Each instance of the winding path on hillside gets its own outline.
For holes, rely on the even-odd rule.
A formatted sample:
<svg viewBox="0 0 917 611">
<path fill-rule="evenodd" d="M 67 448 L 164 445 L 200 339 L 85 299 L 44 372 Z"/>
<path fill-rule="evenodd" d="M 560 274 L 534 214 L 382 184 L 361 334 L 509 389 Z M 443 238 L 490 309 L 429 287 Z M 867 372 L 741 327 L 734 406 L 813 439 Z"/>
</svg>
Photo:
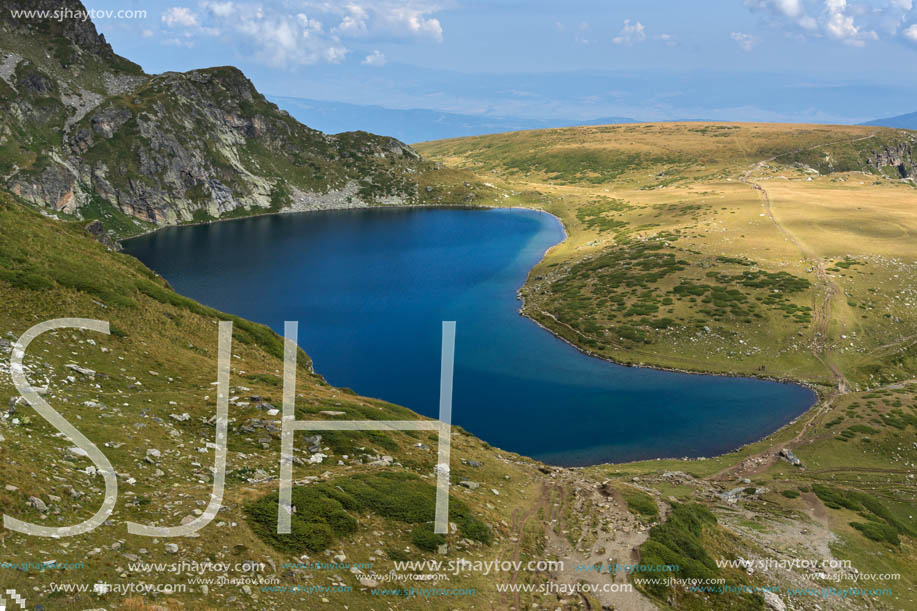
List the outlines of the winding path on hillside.
<svg viewBox="0 0 917 611">
<path fill-rule="evenodd" d="M 786 442 L 777 444 L 769 444 L 766 449 L 747 457 L 740 462 L 729 466 L 704 478 L 708 480 L 731 481 L 736 479 L 749 478 L 765 472 L 778 460 L 779 450 L 784 449 L 794 450 L 798 447 L 812 440 L 808 435 L 810 431 L 814 431 L 822 422 L 824 418 L 831 410 L 835 400 L 843 393 L 834 390 L 809 416 L 798 433 L 791 439 Z"/>
<path fill-rule="evenodd" d="M 840 369 L 830 362 L 826 353 L 829 326 L 831 318 L 831 308 L 833 299 L 840 289 L 829 277 L 823 260 L 801 241 L 785 226 L 774 215 L 773 205 L 769 195 L 762 185 L 752 180 L 751 175 L 756 170 L 762 169 L 765 164 L 776 159 L 777 155 L 769 159 L 757 162 L 742 175 L 741 181 L 751 186 L 761 196 L 767 218 L 803 255 L 806 260 L 811 262 L 821 288 L 821 297 L 817 298 L 814 312 L 813 335 L 811 346 L 812 354 L 831 371 L 837 382 L 837 389 L 826 397 L 819 408 L 807 419 L 798 433 L 790 440 L 782 444 L 773 445 L 767 449 L 747 457 L 738 464 L 730 466 L 707 477 L 710 480 L 723 480 L 756 475 L 765 471 L 777 460 L 778 447 L 783 448 L 794 449 L 806 442 L 808 433 L 816 428 L 831 408 L 836 399 L 849 391 L 850 385 Z M 875 134 L 870 135 L 843 142 L 853 142 L 873 138 Z M 899 341 L 878 349 L 890 347 L 903 341 Z M 822 147 L 827 145 L 818 145 L 805 150 Z"/>
<path fill-rule="evenodd" d="M 517 570 L 511 574 L 509 583 L 514 586 L 523 582 L 534 584 L 545 582 L 569 588 L 581 584 L 595 589 L 586 595 L 584 591 L 563 593 L 559 598 L 576 599 L 582 609 L 598 609 L 592 604 L 598 602 L 602 609 L 627 609 L 631 611 L 655 611 L 658 606 L 638 590 L 611 592 L 602 590 L 609 582 L 621 585 L 630 583 L 624 572 L 619 571 L 612 575 L 605 571 L 577 570 L 577 566 L 607 565 L 614 562 L 630 564 L 639 562 L 639 547 L 648 537 L 649 532 L 631 512 L 617 490 L 585 481 L 577 472 L 559 468 L 551 474 L 554 481 L 542 484 L 537 498 L 529 508 L 514 511 L 509 537 L 513 544 L 507 559 L 517 563 L 523 558 L 527 526 L 533 526 L 534 532 L 543 531 L 544 549 L 539 553 L 542 558 L 560 560 L 561 565 L 527 578 Z M 590 528 L 582 529 L 574 541 L 568 540 L 566 519 L 570 514 L 580 521 L 595 515 L 602 526 L 594 530 Z M 505 608 L 523 609 L 519 590 L 503 594 L 501 603 Z M 561 607 L 549 597 L 544 597 L 550 608 Z M 669 508 L 664 504 L 659 508 L 663 519 Z M 604 508 L 596 514 L 597 507 Z M 594 535 L 595 541 L 587 540 Z"/>
<path fill-rule="evenodd" d="M 839 287 L 829 279 L 823 259 L 801 241 L 775 217 L 770 196 L 764 187 L 750 178 L 753 171 L 762 167 L 767 161 L 761 161 L 745 172 L 741 180 L 752 187 L 761 197 L 764 205 L 765 213 L 774 226 L 800 251 L 805 259 L 811 263 L 821 290 L 821 296 L 816 298 L 814 311 L 813 334 L 811 345 L 812 355 L 830 370 L 836 381 L 839 392 L 844 393 L 849 388 L 849 384 L 841 370 L 828 359 L 827 345 L 833 298 L 840 292 Z"/>
</svg>

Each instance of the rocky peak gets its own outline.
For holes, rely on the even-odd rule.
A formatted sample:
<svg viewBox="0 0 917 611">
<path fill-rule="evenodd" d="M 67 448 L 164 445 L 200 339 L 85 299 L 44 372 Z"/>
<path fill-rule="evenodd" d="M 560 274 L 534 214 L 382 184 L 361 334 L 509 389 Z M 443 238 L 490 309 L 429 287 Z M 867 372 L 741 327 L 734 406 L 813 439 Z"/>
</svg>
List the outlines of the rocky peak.
<svg viewBox="0 0 917 611">
<path fill-rule="evenodd" d="M 119 225 L 122 231 L 136 223 L 171 224 L 279 211 L 415 203 L 423 195 L 417 187 L 417 174 L 427 166 L 410 147 L 393 139 L 361 132 L 327 135 L 301 124 L 264 97 L 238 68 L 224 66 L 146 76 L 138 66 L 115 54 L 90 21 L 76 18 L 48 19 L 13 18 L 10 11 L 23 1 L 0 0 L 0 113 L 10 124 L 0 135 L 0 144 L 20 153 L 0 161 L 0 173 L 8 189 L 33 204 L 80 217 L 85 205 L 109 218 L 129 217 Z M 27 7 L 36 10 L 83 12 L 84 6 L 75 0 L 40 0 Z M 137 224 L 137 232 L 149 226 Z"/>
<path fill-rule="evenodd" d="M 61 38 L 67 40 L 80 50 L 97 56 L 104 59 L 111 59 L 115 57 L 115 53 L 103 35 L 98 32 L 91 20 L 76 17 L 87 13 L 85 6 L 78 0 L 0 0 L 0 23 L 4 30 L 27 35 L 40 34 L 57 38 L 59 46 Z M 20 10 L 48 11 L 57 18 L 34 19 L 16 18 L 11 11 Z M 60 53 L 60 48 L 54 50 Z"/>
</svg>

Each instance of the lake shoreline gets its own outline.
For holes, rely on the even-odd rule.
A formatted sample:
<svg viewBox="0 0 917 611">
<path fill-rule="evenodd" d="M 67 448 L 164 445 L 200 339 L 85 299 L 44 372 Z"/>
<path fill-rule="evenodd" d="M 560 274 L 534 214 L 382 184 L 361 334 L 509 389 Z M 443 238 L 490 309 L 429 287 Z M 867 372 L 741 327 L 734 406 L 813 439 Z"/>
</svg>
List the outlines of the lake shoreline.
<svg viewBox="0 0 917 611">
<path fill-rule="evenodd" d="M 704 461 L 739 452 L 750 446 L 763 442 L 787 428 L 794 425 L 802 418 L 806 417 L 816 408 L 822 405 L 828 397 L 828 388 L 810 382 L 766 376 L 753 376 L 735 373 L 694 370 L 659 366 L 651 364 L 637 364 L 622 362 L 606 356 L 594 353 L 578 345 L 557 333 L 520 309 L 517 314 L 530 321 L 554 337 L 567 344 L 585 355 L 620 366 L 694 375 L 701 375 L 745 379 L 765 380 L 771 382 L 796 385 L 811 390 L 815 395 L 815 400 L 806 410 L 773 431 L 757 439 L 742 444 L 730 450 L 710 456 L 662 456 L 629 461 L 596 463 L 584 465 L 564 465 L 546 462 L 539 459 L 534 459 L 547 465 L 570 469 L 584 469 L 603 466 L 620 466 L 655 461 L 669 460 L 688 461 Z M 520 300 L 524 303 L 524 297 L 518 295 Z"/>
<path fill-rule="evenodd" d="M 133 236 L 125 241 L 151 234 L 167 227 L 184 227 L 210 225 L 225 221 L 252 219 L 257 217 L 304 212 L 387 210 L 415 210 L 419 209 L 438 210 L 516 210 L 547 214 L 561 231 L 563 237 L 538 253 L 538 260 L 528 269 L 521 285 L 516 291 L 516 297 L 521 306 L 516 308 L 515 314 L 532 322 L 553 337 L 572 347 L 582 355 L 615 365 L 628 368 L 654 370 L 689 375 L 701 375 L 739 379 L 758 380 L 796 386 L 809 390 L 814 396 L 805 409 L 763 436 L 712 455 L 689 457 L 694 460 L 727 455 L 762 441 L 792 425 L 823 402 L 825 394 L 819 386 L 810 382 L 764 375 L 742 374 L 731 372 L 717 372 L 657 365 L 650 363 L 637 364 L 619 361 L 604 355 L 597 354 L 565 337 L 537 319 L 527 312 L 525 298 L 521 291 L 529 281 L 532 271 L 541 264 L 552 249 L 564 243 L 570 237 L 567 228 L 559 217 L 541 208 L 527 206 L 469 205 L 443 206 L 419 205 L 398 205 L 370 206 L 322 210 L 288 210 L 228 219 L 217 219 L 196 223 L 158 227 L 142 235 Z M 593 466 L 625 464 L 650 460 L 683 459 L 685 455 L 677 457 L 660 455 L 632 461 L 603 461 L 574 465 L 564 465 L 563 461 L 547 463 L 568 468 L 584 468 Z M 516 449 L 511 452 L 519 453 Z"/>
</svg>

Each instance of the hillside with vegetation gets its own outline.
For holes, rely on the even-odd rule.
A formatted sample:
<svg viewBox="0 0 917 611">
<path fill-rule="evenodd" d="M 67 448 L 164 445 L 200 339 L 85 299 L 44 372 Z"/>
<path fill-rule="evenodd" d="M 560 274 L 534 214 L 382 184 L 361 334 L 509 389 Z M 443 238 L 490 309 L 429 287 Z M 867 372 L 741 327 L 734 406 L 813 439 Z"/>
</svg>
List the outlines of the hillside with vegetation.
<svg viewBox="0 0 917 611">
<path fill-rule="evenodd" d="M 433 142 L 417 146 L 428 157 L 476 173 L 496 188 L 494 204 L 537 207 L 560 217 L 570 238 L 549 252 L 522 289 L 525 313 L 572 343 L 595 354 L 623 362 L 689 370 L 760 375 L 854 389 L 909 379 L 917 371 L 915 265 L 917 258 L 917 193 L 914 182 L 916 133 L 885 128 L 701 123 L 672 123 L 556 129 Z"/>
<path fill-rule="evenodd" d="M 367 571 L 290 569 L 288 563 L 348 561 L 370 563 L 378 577 L 403 559 L 564 559 L 565 569 L 483 576 L 469 572 L 432 582 L 436 587 L 475 588 L 475 597 L 449 599 L 450 608 L 492 606 L 586 608 L 777 608 L 771 595 L 743 592 L 716 595 L 637 581 L 659 575 L 585 572 L 573 566 L 636 560 L 684 566 L 677 578 L 725 579 L 731 586 L 819 587 L 854 584 L 855 573 L 901 573 L 891 595 L 873 600 L 872 608 L 901 608 L 913 603 L 914 475 L 917 398 L 906 338 L 888 344 L 869 390 L 838 386 L 830 371 L 808 381 L 821 384 L 821 401 L 810 412 L 762 441 L 721 457 L 560 469 L 501 451 L 459 430 L 453 438 L 451 534 L 443 538 L 430 530 L 437 440 L 427 432 L 297 435 L 294 503 L 310 508 L 290 536 L 275 535 L 281 392 L 281 339 L 265 327 L 217 312 L 172 292 L 163 280 L 132 258 L 111 252 L 79 223 L 50 219 L 19 198 L 4 194 L 0 208 L 0 298 L 9 305 L 0 315 L 4 361 L 0 384 L 12 401 L 0 424 L 0 458 L 5 462 L 2 512 L 28 521 L 64 525 L 89 517 L 102 500 L 101 477 L 86 472 L 87 462 L 16 394 L 7 365 L 15 339 L 32 324 L 51 318 L 79 316 L 111 321 L 111 335 L 60 330 L 35 343 L 25 361 L 29 380 L 111 458 L 121 484 L 119 502 L 109 523 L 88 535 L 46 544 L 3 530 L 5 553 L 24 562 L 85 562 L 79 581 L 144 581 L 188 586 L 187 592 L 119 598 L 92 595 L 91 604 L 208 608 L 300 605 L 303 593 L 273 592 L 239 582 L 219 588 L 192 583 L 193 574 L 137 573 L 136 562 L 252 560 L 265 563 L 267 576 L 281 586 L 352 588 L 313 595 L 331 605 L 375 609 L 383 583 Z M 482 202 L 544 206 L 563 218 L 570 234 L 533 272 L 523 294 L 549 307 L 555 282 L 587 282 L 613 272 L 595 264 L 607 258 L 649 287 L 668 281 L 683 316 L 699 316 L 725 276 L 761 317 L 748 324 L 728 309 L 703 335 L 725 334 L 731 325 L 739 346 L 755 337 L 744 332 L 775 318 L 799 338 L 799 358 L 846 367 L 828 333 L 820 353 L 813 328 L 820 291 L 814 261 L 763 266 L 791 248 L 761 239 L 757 254 L 719 234 L 690 227 L 736 214 L 760 230 L 772 221 L 760 190 L 769 195 L 775 220 L 803 188 L 830 211 L 844 189 L 859 190 L 856 231 L 873 234 L 871 259 L 837 251 L 824 264 L 825 282 L 858 281 L 857 271 L 873 282 L 871 298 L 892 300 L 894 274 L 906 282 L 908 244 L 887 244 L 888 232 L 875 231 L 899 209 L 891 196 L 912 197 L 910 185 L 875 174 L 818 175 L 799 164 L 781 168 L 755 162 L 748 174 L 725 175 L 704 190 L 729 189 L 735 200 L 695 194 L 698 207 L 688 212 L 655 200 L 649 211 L 665 213 L 664 240 L 647 235 L 656 228 L 630 228 L 641 208 L 636 195 L 660 197 L 666 188 L 619 193 L 614 186 L 553 185 L 548 181 L 520 188 L 513 173 L 472 175 L 468 170 L 441 170 L 467 182 Z M 234 320 L 227 491 L 222 512 L 198 537 L 150 540 L 127 535 L 124 520 L 174 526 L 203 510 L 212 484 L 216 326 L 218 320 Z M 329 386 L 311 371 L 308 357 L 301 353 L 296 400 L 298 418 L 414 419 L 420 416 L 396 406 Z M 55 608 L 86 608 L 90 598 L 50 590 L 62 575 L 51 571 L 10 571 L 8 584 Z M 803 555 L 852 563 L 822 575 L 795 571 L 767 572 L 718 567 L 716 561 L 787 561 Z M 500 593 L 497 584 L 602 584 L 610 582 L 634 584 L 636 593 Z M 778 597 L 795 608 L 862 609 L 863 598 L 826 601 L 784 593 Z M 607 188 L 622 202 L 596 211 L 594 190 Z M 655 337 L 625 347 L 647 361 L 657 348 Z M 394 608 L 428 608 L 427 601 L 393 598 Z M 865 202 L 883 206 L 883 218 L 869 223 Z M 661 180 L 660 172 L 642 168 L 630 174 L 646 181 Z M 565 281 L 564 273 L 578 265 L 594 265 L 590 272 Z M 705 235 L 718 235 L 721 250 L 702 251 Z M 673 290 L 687 284 L 710 287 L 701 294 Z M 759 355 L 768 369 L 790 361 Z M 808 298 L 812 321 L 796 320 Z M 828 215 L 818 220 L 830 231 L 840 231 Z M 834 246 L 850 250 L 857 243 L 847 239 Z M 891 324 L 880 309 L 877 328 Z M 829 248 L 825 241 L 809 237 L 814 247 Z M 246 577 L 230 569 L 225 580 Z M 798 465 L 779 455 L 787 449 Z M 897 293 L 907 303 L 907 285 Z"/>
<path fill-rule="evenodd" d="M 914 534 L 917 392 L 917 192 L 914 181 L 916 133 L 887 128 L 713 123 L 671 123 L 555 129 L 432 142 L 416 146 L 425 156 L 474 173 L 494 188 L 493 205 L 532 207 L 559 216 L 567 230 L 568 240 L 550 250 L 522 287 L 523 313 L 583 350 L 618 362 L 666 368 L 789 379 L 816 387 L 820 401 L 808 413 L 767 438 L 724 457 L 694 461 L 656 461 L 585 469 L 592 478 L 639 482 L 670 502 L 704 501 L 723 527 L 758 546 L 752 557 L 780 552 L 848 560 L 859 572 L 901 573 L 893 598 L 870 598 L 869 608 L 913 607 L 915 574 L 905 559 L 914 553 Z M 677 549 L 664 549 L 669 533 L 660 527 L 641 548 L 644 557 L 678 558 Z M 679 589 L 651 587 L 644 592 L 677 608 L 694 608 Z M 844 608 L 839 599 L 817 602 L 801 597 L 786 602 L 796 608 Z M 822 576 L 821 587 L 856 579 L 842 572 Z M 795 584 L 798 574 L 767 575 L 773 585 Z M 686 523 L 700 534 L 704 519 L 694 516 Z"/>
<path fill-rule="evenodd" d="M 373 432 L 298 434 L 294 456 L 294 505 L 298 508 L 291 535 L 276 535 L 277 479 L 279 473 L 282 340 L 267 328 L 208 308 L 174 293 L 162 279 L 131 257 L 110 251 L 77 223 L 49 219 L 7 194 L 0 194 L 0 299 L 9 306 L 0 311 L 0 392 L 11 398 L 0 422 L 0 459 L 3 465 L 2 513 L 30 522 L 61 527 L 88 518 L 101 503 L 105 485 L 90 463 L 19 397 L 10 380 L 9 361 L 17 337 L 40 321 L 72 315 L 110 321 L 111 335 L 63 329 L 42 335 L 29 349 L 23 367 L 32 386 L 108 456 L 119 478 L 119 500 L 110 519 L 92 533 L 54 542 L 0 530 L 5 558 L 20 563 L 83 563 L 80 570 L 30 569 L 4 572 L 5 584 L 50 609 L 121 608 L 301 608 L 304 592 L 265 591 L 252 577 L 266 580 L 267 587 L 316 588 L 310 596 L 331 608 L 374 609 L 382 596 L 393 609 L 429 608 L 430 602 L 377 593 L 396 584 L 379 581 L 401 560 L 563 560 L 565 568 L 480 575 L 470 570 L 424 582 L 425 587 L 475 589 L 475 596 L 449 598 L 449 608 L 656 608 L 767 609 L 765 596 L 747 592 L 713 595 L 635 581 L 660 574 L 584 571 L 576 565 L 649 563 L 680 565 L 679 578 L 720 579 L 733 586 L 819 587 L 854 573 L 840 571 L 823 578 L 794 572 L 773 574 L 718 567 L 716 562 L 744 559 L 783 561 L 807 553 L 822 559 L 849 559 L 860 572 L 901 572 L 894 595 L 873 608 L 900 608 L 910 599 L 915 577 L 908 560 L 914 554 L 912 441 L 917 420 L 917 384 L 902 384 L 830 398 L 804 417 L 765 440 L 728 455 L 701 460 L 668 460 L 574 469 L 551 467 L 495 448 L 458 429 L 452 444 L 450 535 L 432 533 L 437 436 L 429 432 Z M 128 536 L 124 521 L 170 526 L 189 521 L 206 507 L 213 481 L 217 323 L 233 320 L 227 477 L 223 507 L 211 524 L 195 535 L 173 539 Z M 295 401 L 297 419 L 419 419 L 404 408 L 332 387 L 312 371 L 310 359 L 300 351 Z M 50 586 L 67 580 L 80 583 L 156 582 L 187 590 L 129 596 L 63 593 Z M 500 592 L 497 584 L 561 585 L 635 584 L 632 593 Z M 143 563 L 265 563 L 258 576 L 233 567 L 215 574 L 137 568 Z M 315 569 L 315 563 L 372 563 L 372 569 Z M 775 455 L 782 448 L 793 448 L 806 467 L 793 466 Z M 838 600 L 826 608 L 859 609 L 863 599 Z M 219 587 L 194 582 L 200 576 L 224 579 Z M 793 599 L 794 608 L 810 608 L 803 599 Z"/>
<path fill-rule="evenodd" d="M 12 384 L 9 363 L 16 339 L 29 327 L 41 321 L 65 317 L 94 318 L 110 322 L 110 335 L 78 330 L 52 331 L 33 342 L 24 361 L 25 376 L 42 397 L 104 451 L 118 475 L 119 499 L 111 518 L 92 533 L 64 540 L 42 540 L 0 529 L 5 561 L 38 566 L 46 562 L 83 563 L 84 568 L 70 572 L 3 569 L 4 585 L 51 609 L 82 609 L 100 605 L 139 609 L 156 603 L 169 608 L 300 608 L 304 593 L 264 593 L 257 582 L 227 582 L 226 587 L 191 585 L 186 592 L 122 600 L 121 595 L 69 594 L 50 589 L 51 582 L 85 583 L 131 581 L 189 585 L 189 577 L 268 578 L 267 586 L 348 586 L 358 593 L 330 590 L 313 598 L 358 610 L 375 606 L 368 589 L 379 585 L 368 572 L 309 570 L 309 562 L 361 562 L 381 576 L 398 560 L 436 557 L 438 551 L 471 559 L 513 555 L 533 545 L 507 517 L 524 512 L 530 502 L 555 484 L 533 461 L 497 450 L 457 429 L 452 435 L 452 533 L 445 536 L 432 533 L 437 435 L 430 432 L 328 432 L 296 435 L 293 504 L 298 507 L 291 536 L 276 536 L 283 342 L 271 329 L 208 308 L 172 292 L 164 280 L 131 257 L 107 250 L 77 223 L 51 220 L 0 192 L 0 297 L 8 306 L 0 310 L 0 390 L 9 400 L 0 420 L 0 459 L 4 463 L 0 507 L 4 514 L 48 526 L 70 525 L 90 517 L 102 502 L 105 484 L 86 458 L 21 399 Z M 218 321 L 233 321 L 226 495 L 219 513 L 210 525 L 191 537 L 157 539 L 128 535 L 125 521 L 174 527 L 203 512 L 213 484 Z M 406 409 L 330 386 L 312 371 L 310 359 L 300 351 L 295 399 L 297 419 L 413 420 L 421 417 Z M 257 575 L 234 569 L 200 575 L 131 569 L 133 563 L 218 562 L 264 562 L 265 570 Z M 476 588 L 481 594 L 474 601 L 498 600 L 492 580 L 461 576 L 454 587 Z"/>
<path fill-rule="evenodd" d="M 15 19 L 10 11 L 21 3 L 7 0 L 0 2 L 0 112 L 4 121 L 0 137 L 0 174 L 8 191 L 63 218 L 98 219 L 113 237 L 129 236 L 161 226 L 278 212 L 377 205 L 463 202 L 469 196 L 461 186 L 455 193 L 425 188 L 438 168 L 422 160 L 410 147 L 394 139 L 358 131 L 329 136 L 303 125 L 265 98 L 237 68 L 227 66 L 152 75 L 114 52 L 90 21 Z M 32 2 L 34 9 L 84 11 L 78 0 Z"/>
</svg>

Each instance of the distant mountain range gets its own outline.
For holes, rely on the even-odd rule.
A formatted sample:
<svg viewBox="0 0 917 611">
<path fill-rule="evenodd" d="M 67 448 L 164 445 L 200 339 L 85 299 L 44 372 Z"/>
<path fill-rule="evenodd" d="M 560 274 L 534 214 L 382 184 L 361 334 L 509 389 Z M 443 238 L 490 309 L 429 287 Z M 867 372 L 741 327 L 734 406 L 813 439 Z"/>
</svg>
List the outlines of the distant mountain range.
<svg viewBox="0 0 917 611">
<path fill-rule="evenodd" d="M 907 114 L 886 118 L 878 119 L 864 123 L 862 125 L 869 125 L 909 129 L 917 129 L 917 112 Z"/>
<path fill-rule="evenodd" d="M 453 113 L 430 109 L 398 109 L 375 105 L 366 105 L 279 95 L 265 96 L 299 121 L 313 128 L 329 134 L 358 130 L 390 136 L 404 142 L 415 143 L 444 139 L 494 134 L 514 131 L 569 127 L 579 125 L 598 125 L 642 122 L 630 117 L 611 116 L 588 119 L 559 119 L 512 117 L 481 114 Z M 860 123 L 866 125 L 917 130 L 917 112 Z M 714 119 L 686 118 L 677 121 L 718 121 Z"/>
<path fill-rule="evenodd" d="M 269 99 L 288 112 L 299 121 L 323 132 L 332 134 L 348 131 L 358 130 L 388 135 L 404 142 L 415 142 L 525 130 L 566 127 L 577 125 L 597 125 L 617 123 L 635 123 L 635 119 L 624 117 L 604 117 L 587 120 L 542 119 L 451 113 L 425 109 L 393 109 L 375 105 L 361 105 L 293 97 L 268 95 Z"/>
</svg>

